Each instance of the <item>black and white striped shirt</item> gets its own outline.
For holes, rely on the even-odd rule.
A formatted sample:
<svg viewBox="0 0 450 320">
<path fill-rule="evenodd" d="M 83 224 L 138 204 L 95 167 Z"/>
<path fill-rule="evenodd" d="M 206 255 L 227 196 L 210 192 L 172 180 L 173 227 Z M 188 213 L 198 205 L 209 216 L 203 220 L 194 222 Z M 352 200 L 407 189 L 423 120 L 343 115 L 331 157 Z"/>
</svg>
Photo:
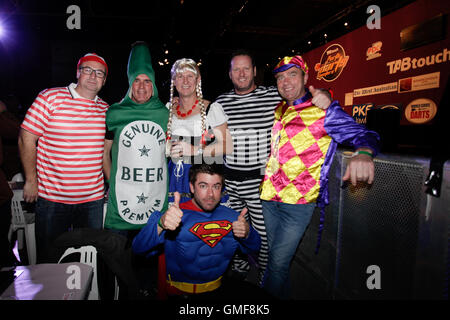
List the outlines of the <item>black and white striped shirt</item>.
<svg viewBox="0 0 450 320">
<path fill-rule="evenodd" d="M 258 176 L 264 174 L 265 165 L 270 153 L 270 145 L 271 131 L 274 119 L 274 111 L 281 98 L 279 95 L 276 87 L 269 87 L 259 86 L 253 91 L 244 95 L 238 95 L 232 90 L 219 96 L 215 101 L 221 104 L 225 113 L 228 117 L 228 127 L 232 136 L 233 140 L 234 149 L 233 153 L 225 157 L 225 163 L 227 171 L 240 175 L 253 175 L 258 171 Z"/>
</svg>

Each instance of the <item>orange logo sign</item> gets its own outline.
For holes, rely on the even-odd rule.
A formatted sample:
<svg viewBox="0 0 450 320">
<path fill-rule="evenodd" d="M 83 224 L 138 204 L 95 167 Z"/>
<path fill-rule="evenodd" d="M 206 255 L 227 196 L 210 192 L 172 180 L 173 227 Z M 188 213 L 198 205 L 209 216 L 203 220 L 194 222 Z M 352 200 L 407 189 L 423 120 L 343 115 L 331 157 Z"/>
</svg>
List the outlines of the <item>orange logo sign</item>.
<svg viewBox="0 0 450 320">
<path fill-rule="evenodd" d="M 323 53 L 321 58 L 321 62 L 316 64 L 314 69 L 317 73 L 317 79 L 320 80 L 322 79 L 328 82 L 333 81 L 338 78 L 344 68 L 347 64 L 349 57 L 345 55 L 345 52 L 343 47 L 337 44 L 333 44 L 326 49 Z"/>
</svg>

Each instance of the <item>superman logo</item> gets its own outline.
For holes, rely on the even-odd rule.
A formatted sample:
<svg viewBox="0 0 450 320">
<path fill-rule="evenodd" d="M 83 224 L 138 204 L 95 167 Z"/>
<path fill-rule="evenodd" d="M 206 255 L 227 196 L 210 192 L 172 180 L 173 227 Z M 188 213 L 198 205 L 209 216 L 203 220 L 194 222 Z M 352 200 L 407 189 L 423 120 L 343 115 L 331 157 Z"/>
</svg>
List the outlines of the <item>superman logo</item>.
<svg viewBox="0 0 450 320">
<path fill-rule="evenodd" d="M 213 247 L 225 236 L 232 230 L 232 224 L 228 221 L 225 220 L 221 221 L 213 221 L 198 223 L 191 227 L 190 231 L 204 242 L 211 247 Z"/>
</svg>

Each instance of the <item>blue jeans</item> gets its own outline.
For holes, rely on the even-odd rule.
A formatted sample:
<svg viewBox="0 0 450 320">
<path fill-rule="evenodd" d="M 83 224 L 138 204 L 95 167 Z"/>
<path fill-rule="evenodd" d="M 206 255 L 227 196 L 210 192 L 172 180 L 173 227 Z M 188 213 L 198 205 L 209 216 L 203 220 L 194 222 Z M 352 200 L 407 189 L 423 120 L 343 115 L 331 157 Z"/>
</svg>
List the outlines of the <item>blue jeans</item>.
<svg viewBox="0 0 450 320">
<path fill-rule="evenodd" d="M 272 201 L 262 201 L 263 214 L 267 233 L 269 249 L 269 257 L 263 285 L 264 289 L 273 296 L 282 299 L 288 299 L 290 296 L 290 264 L 300 241 L 305 231 L 311 220 L 312 215 L 314 211 L 315 204 L 289 204 Z"/>
<path fill-rule="evenodd" d="M 103 208 L 104 202 L 103 198 L 98 200 L 76 204 L 67 204 L 50 201 L 42 198 L 38 198 L 35 208 L 35 229 L 36 239 L 37 263 L 55 262 L 52 253 L 52 246 L 55 239 L 62 234 L 67 231 L 74 228 L 85 228 L 102 229 L 103 219 Z"/>
</svg>

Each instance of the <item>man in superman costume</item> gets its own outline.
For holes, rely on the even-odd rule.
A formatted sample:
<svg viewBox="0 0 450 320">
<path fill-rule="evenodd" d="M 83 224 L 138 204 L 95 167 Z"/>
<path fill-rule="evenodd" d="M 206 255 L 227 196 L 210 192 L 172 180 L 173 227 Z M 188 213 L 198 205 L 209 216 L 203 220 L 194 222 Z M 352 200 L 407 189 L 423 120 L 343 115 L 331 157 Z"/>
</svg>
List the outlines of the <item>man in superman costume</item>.
<svg viewBox="0 0 450 320">
<path fill-rule="evenodd" d="M 260 188 L 264 219 L 268 238 L 269 250 L 268 266 L 265 274 L 263 286 L 273 296 L 282 299 L 290 298 L 289 285 L 289 267 L 298 245 L 311 219 L 315 206 L 319 207 L 321 212 L 317 252 L 324 220 L 324 208 L 328 201 L 328 175 L 338 143 L 354 147 L 356 151 L 351 159 L 342 180 L 350 180 L 355 186 L 358 180 L 371 184 L 374 177 L 374 169 L 373 158 L 379 150 L 379 135 L 375 132 L 367 130 L 363 125 L 358 124 L 347 114 L 342 109 L 337 100 L 333 101 L 327 110 L 322 110 L 313 105 L 311 92 L 305 86 L 308 79 L 308 68 L 301 56 L 284 57 L 276 66 L 273 71 L 275 75 L 278 90 L 283 99 L 275 110 L 275 120 L 272 128 L 271 153 L 266 166 L 265 176 Z"/>
<path fill-rule="evenodd" d="M 198 297 L 202 294 L 216 297 L 222 297 L 221 292 L 222 277 L 237 249 L 245 253 L 257 252 L 260 247 L 260 238 L 258 232 L 251 227 L 244 217 L 246 208 L 240 214 L 229 208 L 219 204 L 224 183 L 223 178 L 222 167 L 218 165 L 201 164 L 192 166 L 189 173 L 190 187 L 193 198 L 179 205 L 180 197 L 179 193 L 175 193 L 175 203 L 164 213 L 155 211 L 150 217 L 147 224 L 133 240 L 132 248 L 135 253 L 145 255 L 149 257 L 164 252 L 165 258 L 166 271 L 163 275 L 168 295 L 190 294 Z"/>
</svg>

